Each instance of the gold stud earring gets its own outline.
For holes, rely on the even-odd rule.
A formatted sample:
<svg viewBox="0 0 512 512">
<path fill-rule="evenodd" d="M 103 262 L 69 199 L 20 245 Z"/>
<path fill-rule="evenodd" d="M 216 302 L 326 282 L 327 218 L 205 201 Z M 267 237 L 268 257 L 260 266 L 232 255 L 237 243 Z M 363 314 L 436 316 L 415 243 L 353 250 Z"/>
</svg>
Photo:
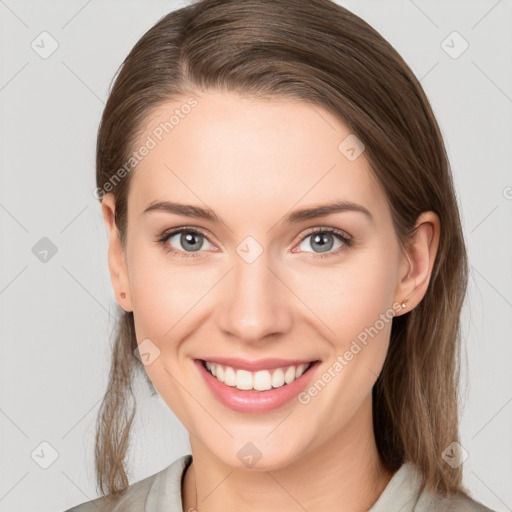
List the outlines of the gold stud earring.
<svg viewBox="0 0 512 512">
<path fill-rule="evenodd" d="M 406 308 L 407 304 L 407 303 L 409 299 L 404 299 L 401 303 L 401 308 L 404 309 Z"/>
</svg>

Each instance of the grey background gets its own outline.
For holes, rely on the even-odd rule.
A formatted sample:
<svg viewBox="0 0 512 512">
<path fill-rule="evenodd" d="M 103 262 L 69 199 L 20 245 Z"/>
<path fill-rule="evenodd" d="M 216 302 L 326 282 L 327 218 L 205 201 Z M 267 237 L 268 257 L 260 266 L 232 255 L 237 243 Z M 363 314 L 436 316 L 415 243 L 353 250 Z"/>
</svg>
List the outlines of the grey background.
<svg viewBox="0 0 512 512">
<path fill-rule="evenodd" d="M 186 2 L 162 1 L 39 1 L 0 0 L 0 170 L 1 263 L 0 267 L 1 393 L 0 422 L 1 428 L 0 511 L 58 511 L 95 497 L 93 462 L 94 424 L 110 366 L 110 338 L 116 306 L 109 279 L 106 254 L 107 240 L 98 203 L 93 196 L 95 135 L 111 78 L 132 45 L 163 15 Z M 431 101 L 446 140 L 457 189 L 471 263 L 469 299 L 463 316 L 466 365 L 461 391 L 461 443 L 470 455 L 464 466 L 465 482 L 475 497 L 497 511 L 512 510 L 512 342 L 512 161 L 512 4 L 510 0 L 452 1 L 352 1 L 341 2 L 375 27 L 396 47 L 418 76 Z M 158 471 L 189 450 L 186 432 L 160 398 L 150 398 L 142 386 L 131 453 L 131 483 Z M 33 40 L 39 52 L 51 50 L 51 37 L 59 43 L 55 53 L 44 59 L 31 46 Z M 46 236 L 58 251 L 42 260 Z M 456 59 L 465 42 L 451 32 L 457 31 L 470 46 Z M 39 36 L 45 30 L 52 36 Z"/>
</svg>

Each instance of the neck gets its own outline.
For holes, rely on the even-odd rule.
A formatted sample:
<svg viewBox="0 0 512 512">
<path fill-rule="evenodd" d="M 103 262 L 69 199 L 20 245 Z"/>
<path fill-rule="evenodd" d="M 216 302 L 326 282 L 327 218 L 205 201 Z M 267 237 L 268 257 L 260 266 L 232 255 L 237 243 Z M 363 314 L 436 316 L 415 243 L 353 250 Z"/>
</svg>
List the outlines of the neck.
<svg viewBox="0 0 512 512">
<path fill-rule="evenodd" d="M 373 505 L 393 476 L 383 466 L 376 447 L 373 429 L 371 402 L 371 395 L 346 426 L 337 435 L 311 450 L 284 468 L 272 471 L 251 471 L 234 469 L 222 463 L 202 445 L 191 441 L 193 460 L 184 477 L 182 492 L 184 511 L 195 510 L 199 512 L 223 512 L 227 511 L 252 512 L 264 510 L 268 512 L 287 510 L 318 512 L 331 509 L 334 502 L 337 509 L 346 512 L 365 512 Z"/>
</svg>

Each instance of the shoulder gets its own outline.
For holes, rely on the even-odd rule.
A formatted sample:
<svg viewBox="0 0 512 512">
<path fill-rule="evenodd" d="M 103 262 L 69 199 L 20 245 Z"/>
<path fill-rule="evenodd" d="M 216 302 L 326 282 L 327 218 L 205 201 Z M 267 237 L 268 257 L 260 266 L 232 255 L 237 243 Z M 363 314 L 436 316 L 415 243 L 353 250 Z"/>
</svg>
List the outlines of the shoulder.
<svg viewBox="0 0 512 512">
<path fill-rule="evenodd" d="M 191 461 L 191 455 L 184 455 L 162 470 L 156 473 L 128 486 L 120 496 L 114 498 L 110 495 L 102 496 L 75 506 L 64 512 L 137 512 L 147 510 L 152 510 L 156 512 L 164 511 L 164 503 L 167 507 L 164 512 L 181 511 L 181 477 Z M 174 504 L 174 508 L 168 508 Z"/>
<path fill-rule="evenodd" d="M 111 512 L 115 506 L 117 502 L 109 502 L 107 497 L 103 496 L 83 503 L 66 510 L 65 512 L 98 512 L 98 510 L 105 512 Z"/>
<path fill-rule="evenodd" d="M 405 462 L 393 476 L 381 495 L 368 512 L 388 512 L 392 510 L 399 510 L 403 512 L 494 512 L 482 504 L 463 494 L 452 495 L 448 497 L 444 497 L 425 488 L 420 494 L 421 482 L 421 473 L 415 464 L 411 462 Z"/>
<path fill-rule="evenodd" d="M 463 494 L 453 495 L 449 497 L 443 497 L 424 491 L 420 496 L 414 510 L 416 512 L 425 512 L 429 511 L 444 512 L 495 512 L 482 504 Z"/>
</svg>

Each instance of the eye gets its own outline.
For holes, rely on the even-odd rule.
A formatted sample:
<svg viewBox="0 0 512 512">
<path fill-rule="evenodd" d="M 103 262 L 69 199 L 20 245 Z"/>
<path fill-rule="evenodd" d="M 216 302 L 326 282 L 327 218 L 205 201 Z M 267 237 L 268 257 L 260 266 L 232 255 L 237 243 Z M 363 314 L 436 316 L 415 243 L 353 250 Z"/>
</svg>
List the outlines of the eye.
<svg viewBox="0 0 512 512">
<path fill-rule="evenodd" d="M 175 254 L 179 257 L 198 257 L 206 245 L 210 244 L 210 249 L 217 250 L 208 240 L 207 236 L 201 231 L 196 228 L 186 227 L 181 227 L 165 231 L 159 238 L 157 242 L 162 245 L 167 252 L 171 252 Z M 293 253 L 301 251 L 308 252 L 314 252 L 319 257 L 326 257 L 334 255 L 349 248 L 353 243 L 351 238 L 342 231 L 334 228 L 315 228 L 307 233 L 301 240 L 298 249 L 292 249 Z M 308 245 L 314 250 L 309 251 L 303 246 Z M 331 250 L 337 244 L 334 251 Z M 308 244 L 306 241 L 311 238 Z"/>
<path fill-rule="evenodd" d="M 200 255 L 192 253 L 199 253 L 205 245 L 209 244 L 213 248 L 215 247 L 208 240 L 205 234 L 195 228 L 182 227 L 166 231 L 161 235 L 158 241 L 167 251 L 177 254 L 180 257 L 196 257 Z"/>
<path fill-rule="evenodd" d="M 348 248 L 352 245 L 352 239 L 343 232 L 334 228 L 315 228 L 302 238 L 299 245 L 299 249 L 306 252 L 313 252 L 319 255 L 317 257 L 327 257 L 338 253 Z M 314 251 L 309 251 L 304 247 L 310 246 Z M 298 249 L 293 249 L 292 252 L 298 252 Z M 334 251 L 332 251 L 333 247 L 338 244 Z"/>
</svg>

